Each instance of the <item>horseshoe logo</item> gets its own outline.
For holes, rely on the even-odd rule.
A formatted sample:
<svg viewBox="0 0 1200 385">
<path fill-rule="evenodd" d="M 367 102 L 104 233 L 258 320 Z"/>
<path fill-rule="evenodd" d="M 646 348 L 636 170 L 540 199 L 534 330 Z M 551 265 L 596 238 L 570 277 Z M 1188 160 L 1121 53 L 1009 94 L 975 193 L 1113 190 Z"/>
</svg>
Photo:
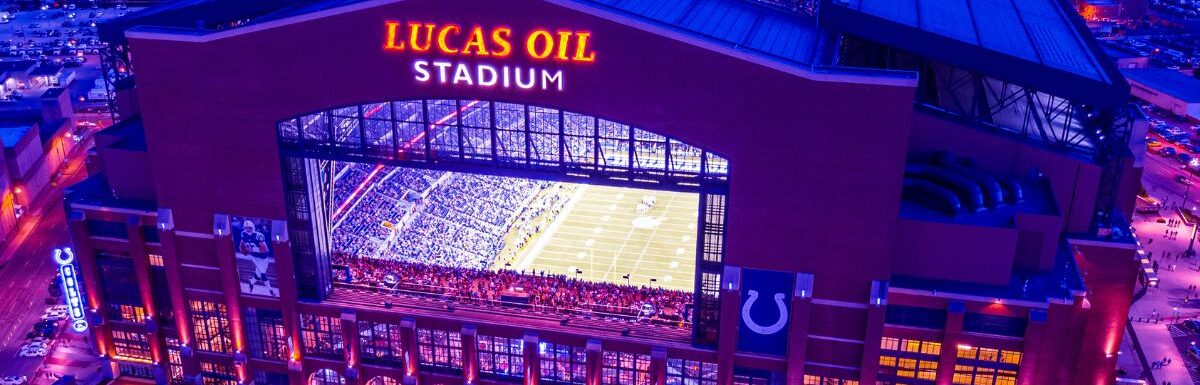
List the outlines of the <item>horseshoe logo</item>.
<svg viewBox="0 0 1200 385">
<path fill-rule="evenodd" d="M 770 335 L 779 332 L 786 324 L 788 320 L 787 308 L 784 301 L 785 293 L 777 293 L 773 296 L 779 312 L 779 316 L 776 322 L 769 326 L 763 326 L 758 324 L 751 318 L 750 311 L 755 302 L 758 298 L 759 294 L 756 290 L 748 290 L 748 297 L 742 309 L 742 320 L 751 331 L 761 335 Z"/>
</svg>

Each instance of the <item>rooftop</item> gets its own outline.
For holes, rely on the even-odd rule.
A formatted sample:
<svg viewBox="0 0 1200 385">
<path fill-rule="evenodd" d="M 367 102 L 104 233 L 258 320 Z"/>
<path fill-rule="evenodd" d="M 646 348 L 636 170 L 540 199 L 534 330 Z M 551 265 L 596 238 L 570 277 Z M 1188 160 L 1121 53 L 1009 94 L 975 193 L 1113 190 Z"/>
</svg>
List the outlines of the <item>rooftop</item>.
<svg viewBox="0 0 1200 385">
<path fill-rule="evenodd" d="M 567 0 L 693 35 L 719 45 L 814 70 L 828 64 L 822 52 L 831 52 L 833 47 L 827 44 L 826 30 L 834 30 L 903 49 L 926 57 L 1083 102 L 1113 105 L 1127 101 L 1127 85 L 1088 32 L 1085 23 L 1064 3 L 1054 0 L 835 0 L 820 10 L 820 23 L 810 16 L 747 0 Z M 180 0 L 105 22 L 99 27 L 102 40 L 123 43 L 125 31 L 138 26 L 154 32 L 196 35 L 299 16 L 325 10 L 361 3 L 366 0 L 269 0 L 250 2 L 227 0 Z"/>
<path fill-rule="evenodd" d="M 1064 238 L 1060 243 L 1057 251 L 1054 270 L 1046 272 L 1036 272 L 1020 270 L 1014 271 L 1008 285 L 989 285 L 955 281 L 899 276 L 893 276 L 890 281 L 890 287 L 928 292 L 966 295 L 1004 300 L 1017 300 L 1044 303 L 1054 299 L 1070 302 L 1076 293 L 1087 291 L 1068 244 Z"/>
<path fill-rule="evenodd" d="M 36 66 L 37 62 L 32 60 L 22 60 L 18 61 L 0 61 L 0 72 L 21 71 L 27 71 Z"/>
<path fill-rule="evenodd" d="M 33 70 L 30 74 L 32 76 L 50 76 L 59 74 L 63 70 L 64 66 L 62 65 L 46 64 L 42 64 Z"/>
<path fill-rule="evenodd" d="M 115 196 L 104 175 L 97 173 L 78 183 L 66 188 L 65 199 L 72 206 L 84 205 L 107 208 L 117 208 L 149 212 L 157 211 L 157 202 L 147 200 L 126 198 Z"/>
<path fill-rule="evenodd" d="M 1143 69 L 1122 69 L 1121 71 L 1130 81 L 1138 83 L 1145 87 L 1164 93 L 1188 103 L 1200 103 L 1200 79 L 1188 76 L 1178 71 L 1161 68 L 1145 68 Z"/>
<path fill-rule="evenodd" d="M 992 77 L 1012 81 L 1070 99 L 1113 105 L 1125 103 L 1127 87 L 1113 64 L 1107 60 L 1081 18 L 1065 2 L 1049 0 L 836 0 L 825 2 L 820 15 L 823 25 L 941 62 L 978 71 Z"/>
<path fill-rule="evenodd" d="M 34 125 L 32 124 L 6 124 L 0 123 L 0 142 L 2 142 L 5 148 L 11 148 L 17 145 L 18 142 L 27 135 L 29 131 L 33 129 Z"/>
</svg>

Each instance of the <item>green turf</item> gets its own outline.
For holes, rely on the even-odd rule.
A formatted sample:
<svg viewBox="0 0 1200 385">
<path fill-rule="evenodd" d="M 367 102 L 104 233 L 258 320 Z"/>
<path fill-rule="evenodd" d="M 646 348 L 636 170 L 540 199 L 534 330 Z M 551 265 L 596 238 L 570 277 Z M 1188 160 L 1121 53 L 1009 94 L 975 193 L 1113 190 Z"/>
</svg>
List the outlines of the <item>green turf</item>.
<svg viewBox="0 0 1200 385">
<path fill-rule="evenodd" d="M 515 268 L 576 276 L 575 269 L 584 271 L 579 276 L 584 279 L 626 284 L 625 273 L 630 275 L 629 283 L 636 285 L 651 285 L 651 279 L 658 279 L 653 285 L 676 290 L 692 291 L 694 280 L 698 194 L 586 185 L 577 185 L 578 190 L 560 215 L 517 260 Z M 645 195 L 655 195 L 657 200 L 654 207 L 645 214 L 637 214 L 637 205 Z"/>
</svg>

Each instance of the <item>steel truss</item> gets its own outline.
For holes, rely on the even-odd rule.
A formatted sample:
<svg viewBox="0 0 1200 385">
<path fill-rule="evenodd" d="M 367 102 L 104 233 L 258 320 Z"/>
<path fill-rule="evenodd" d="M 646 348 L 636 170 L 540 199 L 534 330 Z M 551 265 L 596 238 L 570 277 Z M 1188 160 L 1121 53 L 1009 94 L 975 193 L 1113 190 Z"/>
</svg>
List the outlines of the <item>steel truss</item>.
<svg viewBox="0 0 1200 385">
<path fill-rule="evenodd" d="M 116 85 L 120 82 L 132 77 L 132 67 L 128 52 L 128 46 L 124 45 L 108 43 L 106 42 L 100 50 L 100 58 L 101 70 L 106 89 L 106 101 L 112 122 L 118 122 L 116 103 Z"/>
<path fill-rule="evenodd" d="M 283 121 L 278 125 L 281 152 L 289 155 L 340 160 L 394 163 L 408 167 L 439 168 L 452 164 L 455 170 L 500 169 L 509 173 L 546 179 L 680 191 L 722 193 L 727 189 L 728 163 L 725 158 L 675 139 L 627 125 L 595 117 L 555 109 L 508 103 L 471 100 L 415 100 L 364 104 L 322 111 Z"/>
<path fill-rule="evenodd" d="M 1040 91 L 1034 88 L 988 76 L 982 73 L 937 62 L 894 48 L 848 36 L 843 37 L 838 60 L 838 65 L 918 71 L 920 75 L 915 103 L 916 108 L 966 122 L 999 134 L 1014 136 L 1026 141 L 1033 142 L 1055 151 L 1085 159 L 1103 167 L 1092 225 L 1093 232 L 1110 227 L 1117 208 L 1118 192 L 1123 161 L 1130 155 L 1128 146 L 1135 118 L 1126 105 L 1114 108 L 1098 108 Z"/>
<path fill-rule="evenodd" d="M 328 234 L 329 224 L 319 218 L 329 218 L 332 192 L 330 160 L 525 177 L 552 180 L 699 193 L 695 297 L 691 317 L 695 344 L 715 345 L 719 328 L 719 286 L 724 265 L 729 163 L 725 158 L 675 139 L 635 127 L 591 116 L 544 107 L 478 100 L 428 99 L 361 104 L 315 112 L 280 122 L 277 126 L 285 181 L 290 233 L 301 282 L 309 281 L 300 289 L 303 296 L 319 301 L 332 288 L 328 264 L 329 243 L 319 234 Z"/>
</svg>

